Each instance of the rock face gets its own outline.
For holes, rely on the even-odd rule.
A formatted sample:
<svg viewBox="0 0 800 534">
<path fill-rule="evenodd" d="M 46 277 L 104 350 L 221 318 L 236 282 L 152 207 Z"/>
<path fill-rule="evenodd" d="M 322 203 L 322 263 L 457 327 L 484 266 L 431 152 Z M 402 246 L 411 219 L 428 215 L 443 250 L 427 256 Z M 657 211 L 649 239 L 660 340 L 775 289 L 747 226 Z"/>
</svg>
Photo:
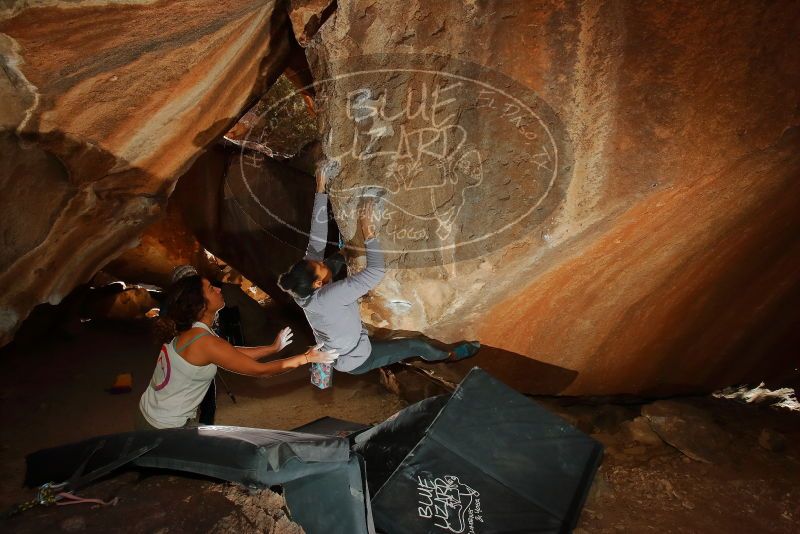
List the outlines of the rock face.
<svg viewBox="0 0 800 534">
<path fill-rule="evenodd" d="M 175 265 L 193 264 L 202 273 L 214 272 L 203 248 L 184 221 L 180 209 L 171 201 L 156 221 L 147 227 L 140 237 L 138 245 L 127 250 L 103 267 L 103 271 L 115 279 L 136 283 L 152 284 L 164 288 L 170 284 Z"/>
<path fill-rule="evenodd" d="M 134 242 L 158 213 L 180 174 L 188 224 L 203 244 L 275 296 L 274 276 L 303 254 L 312 186 L 306 161 L 278 163 L 261 154 L 202 151 L 221 137 L 282 71 L 299 87 L 311 79 L 290 47 L 304 46 L 317 85 L 295 99 L 291 111 L 299 113 L 312 94 L 322 150 L 342 163 L 342 172 L 331 185 L 331 203 L 342 234 L 356 253 L 361 243 L 355 224 L 359 197 L 370 187 L 385 199 L 380 230 L 390 269 L 385 281 L 363 303 L 363 318 L 374 327 L 423 333 L 443 341 L 477 337 L 488 348 L 464 366 L 480 365 L 522 391 L 574 394 L 656 394 L 711 390 L 732 383 L 756 380 L 789 366 L 798 344 L 800 237 L 800 12 L 793 1 L 688 3 L 555 0 L 539 2 L 398 2 L 303 0 L 279 3 L 221 0 L 176 3 L 27 2 L 0 12 L 0 42 L 5 76 L 0 77 L 0 179 L 3 214 L 0 260 L 0 331 L 4 342 L 36 302 L 55 302 Z M 296 149 L 311 136 L 290 127 L 264 139 Z M 248 127 L 230 134 L 241 146 L 250 141 Z"/>
<path fill-rule="evenodd" d="M 285 76 L 281 76 L 270 89 L 236 124 L 224 137 L 226 141 L 250 151 L 264 154 L 276 160 L 282 160 L 295 157 L 304 147 L 317 139 L 318 133 L 309 106 L 314 101 L 299 92 L 290 80 Z M 259 156 L 254 157 L 264 159 Z"/>
<path fill-rule="evenodd" d="M 337 3 L 332 0 L 290 0 L 290 4 L 289 15 L 296 39 L 301 46 L 305 47 L 321 26 L 334 11 Z"/>
<path fill-rule="evenodd" d="M 725 460 L 725 452 L 732 438 L 729 434 L 714 421 L 712 415 L 704 410 L 685 402 L 666 400 L 647 405 L 642 408 L 642 414 L 648 421 L 652 429 L 659 437 L 691 459 L 707 463 L 717 463 Z"/>
<path fill-rule="evenodd" d="M 381 230 L 392 270 L 363 308 L 363 318 L 374 326 L 420 332 L 447 341 L 473 337 L 503 352 L 575 371 L 574 379 L 561 393 L 658 393 L 702 390 L 757 377 L 786 365 L 797 343 L 800 249 L 800 69 L 800 12 L 794 2 L 753 3 L 613 2 L 430 2 L 377 3 L 366 0 L 340 0 L 336 11 L 305 48 L 317 83 L 316 104 L 326 154 L 342 161 L 342 174 L 331 187 L 332 203 L 344 235 L 356 246 L 354 207 L 365 186 L 381 187 L 387 200 Z M 524 391 L 533 379 L 521 366 L 494 369 L 486 356 L 472 360 Z"/>
<path fill-rule="evenodd" d="M 76 284 L 87 280 L 108 261 L 132 244 L 164 205 L 175 181 L 203 149 L 227 130 L 246 106 L 284 70 L 292 40 L 287 11 L 278 3 L 241 0 L 201 1 L 193 2 L 24 2 L 0 11 L 0 50 L 4 75 L 0 77 L 0 205 L 3 215 L 0 260 L 0 344 L 5 342 L 36 303 L 58 303 Z"/>
<path fill-rule="evenodd" d="M 275 299 L 289 304 L 291 300 L 277 285 L 277 276 L 303 257 L 306 248 L 314 191 L 313 177 L 286 164 L 277 162 L 258 152 L 246 152 L 216 147 L 201 156 L 179 182 L 170 201 L 180 207 L 187 223 L 204 247 L 241 272 Z"/>
</svg>

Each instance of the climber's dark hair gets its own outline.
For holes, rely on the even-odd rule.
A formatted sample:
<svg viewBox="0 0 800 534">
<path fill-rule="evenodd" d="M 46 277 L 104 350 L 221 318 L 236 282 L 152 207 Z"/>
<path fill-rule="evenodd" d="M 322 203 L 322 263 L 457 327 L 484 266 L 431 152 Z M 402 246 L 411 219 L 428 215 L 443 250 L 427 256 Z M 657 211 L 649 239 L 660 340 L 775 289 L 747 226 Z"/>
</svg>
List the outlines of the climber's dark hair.
<svg viewBox="0 0 800 534">
<path fill-rule="evenodd" d="M 159 342 L 164 343 L 170 340 L 178 334 L 191 328 L 193 322 L 197 321 L 206 305 L 203 289 L 202 279 L 198 274 L 181 278 L 175 282 L 168 288 L 162 301 L 159 316 L 155 323 L 155 335 Z"/>
<path fill-rule="evenodd" d="M 311 295 L 314 291 L 313 284 L 316 279 L 316 272 L 312 263 L 304 259 L 296 263 L 286 272 L 281 275 L 278 280 L 278 284 L 281 289 L 297 298 L 305 298 Z"/>
</svg>

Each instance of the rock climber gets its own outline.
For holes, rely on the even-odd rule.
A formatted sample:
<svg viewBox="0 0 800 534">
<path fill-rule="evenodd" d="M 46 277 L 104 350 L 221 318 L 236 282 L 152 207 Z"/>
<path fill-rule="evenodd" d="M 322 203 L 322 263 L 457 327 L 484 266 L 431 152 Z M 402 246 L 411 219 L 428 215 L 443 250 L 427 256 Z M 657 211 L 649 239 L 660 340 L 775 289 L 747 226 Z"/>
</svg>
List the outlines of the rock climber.
<svg viewBox="0 0 800 534">
<path fill-rule="evenodd" d="M 375 198 L 365 198 L 359 213 L 359 226 L 363 234 L 367 260 L 366 269 L 338 281 L 333 281 L 331 269 L 323 259 L 327 240 L 328 224 L 326 184 L 339 172 L 337 162 L 329 160 L 316 169 L 316 187 L 309 243 L 305 257 L 280 276 L 278 283 L 281 288 L 291 295 L 304 312 L 316 339 L 325 349 L 337 352 L 339 356 L 334 366 L 336 370 L 353 374 L 362 374 L 374 369 L 414 357 L 420 357 L 427 361 L 460 360 L 474 355 L 481 346 L 477 341 L 464 341 L 457 344 L 451 351 L 441 350 L 423 339 L 413 338 L 382 340 L 371 339 L 361 321 L 358 299 L 377 286 L 385 274 L 384 258 L 377 238 L 373 215 L 376 202 Z"/>
</svg>

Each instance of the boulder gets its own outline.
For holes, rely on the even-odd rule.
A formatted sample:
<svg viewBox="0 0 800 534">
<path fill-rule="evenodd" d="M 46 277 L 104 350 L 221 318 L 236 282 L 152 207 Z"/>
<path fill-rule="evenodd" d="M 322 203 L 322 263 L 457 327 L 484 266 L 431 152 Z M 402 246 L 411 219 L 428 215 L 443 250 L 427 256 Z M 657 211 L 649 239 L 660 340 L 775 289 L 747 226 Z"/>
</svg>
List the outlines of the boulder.
<svg viewBox="0 0 800 534">
<path fill-rule="evenodd" d="M 659 446 L 663 444 L 663 441 L 656 432 L 654 432 L 647 418 L 648 417 L 639 416 L 630 421 L 623 422 L 621 426 L 622 431 L 626 438 L 642 445 L 649 446 Z"/>
<path fill-rule="evenodd" d="M 140 234 L 157 217 L 177 179 L 209 144 L 217 140 L 284 69 L 292 45 L 291 26 L 282 3 L 229 0 L 186 2 L 86 2 L 17 2 L 0 10 L 0 54 L 5 75 L 0 78 L 0 207 L 3 211 L 0 256 L 0 343 L 8 342 L 21 321 L 38 302 L 55 303 L 125 249 L 135 245 Z"/>
<path fill-rule="evenodd" d="M 309 107 L 311 100 L 285 76 L 281 76 L 269 90 L 236 124 L 232 129 L 225 134 L 225 140 L 250 151 L 258 152 L 277 160 L 289 159 L 298 155 L 304 147 L 317 140 L 318 134 L 312 111 Z"/>
<path fill-rule="evenodd" d="M 165 288 L 169 286 L 175 266 L 189 264 L 196 266 L 202 274 L 214 271 L 203 248 L 185 223 L 179 207 L 174 201 L 169 203 L 154 223 L 148 226 L 138 239 L 138 245 L 125 251 L 102 268 L 109 275 L 113 275 L 113 280 L 123 280 L 128 282 L 150 284 Z"/>
<path fill-rule="evenodd" d="M 298 147 L 313 137 L 300 130 L 277 129 L 269 139 L 299 154 L 282 164 L 261 153 L 215 148 L 196 158 L 222 136 L 284 70 L 298 88 L 310 79 L 297 53 L 302 43 L 316 84 L 291 102 L 318 125 L 321 152 L 341 162 L 342 172 L 330 185 L 333 214 L 353 253 L 351 267 L 364 265 L 355 223 L 359 198 L 369 186 L 384 195 L 380 232 L 390 271 L 361 307 L 368 327 L 423 334 L 444 342 L 478 338 L 487 348 L 475 358 L 450 367 L 462 374 L 477 364 L 524 393 L 659 395 L 707 391 L 791 369 L 797 343 L 800 199 L 800 69 L 799 13 L 794 2 L 578 2 L 379 2 L 364 0 L 268 2 L 110 3 L 87 1 L 69 3 L 25 2 L 0 11 L 0 45 L 5 75 L 0 81 L 0 177 L 3 214 L 0 260 L 0 342 L 5 342 L 36 302 L 56 302 L 133 243 L 161 211 L 178 175 L 190 201 L 187 222 L 202 244 L 280 300 L 274 277 L 303 254 L 313 183 Z"/>
<path fill-rule="evenodd" d="M 772 452 L 781 452 L 785 450 L 787 441 L 785 436 L 781 433 L 768 428 L 764 428 L 759 435 L 758 442 L 761 447 Z"/>
<path fill-rule="evenodd" d="M 136 287 L 121 288 L 118 284 L 111 285 L 88 292 L 82 306 L 83 316 L 88 319 L 132 320 L 145 318 L 148 311 L 159 306 L 158 303 L 146 288 Z"/>
<path fill-rule="evenodd" d="M 316 80 L 316 107 L 326 154 L 342 161 L 342 173 L 331 186 L 331 202 L 343 235 L 357 247 L 355 207 L 367 185 L 383 189 L 386 207 L 380 229 L 391 270 L 372 296 L 364 301 L 362 315 L 371 326 L 419 332 L 446 342 L 472 338 L 522 359 L 550 364 L 576 373 L 573 380 L 558 391 L 567 394 L 659 394 L 704 391 L 789 367 L 797 338 L 798 298 L 795 267 L 800 261 L 800 208 L 800 117 L 797 112 L 800 81 L 800 42 L 795 38 L 800 18 L 795 2 L 615 3 L 565 1 L 480 3 L 343 0 L 305 49 Z M 522 391 L 535 392 L 535 374 L 491 369 Z M 490 357 L 478 355 L 471 363 L 490 367 Z"/>
<path fill-rule="evenodd" d="M 726 460 L 726 450 L 732 438 L 727 432 L 714 422 L 712 417 L 709 413 L 686 402 L 663 400 L 642 407 L 642 415 L 647 418 L 653 431 L 665 442 L 674 447 L 690 459 L 706 463 L 719 463 Z"/>
<path fill-rule="evenodd" d="M 184 220 L 203 246 L 224 261 L 238 270 L 277 301 L 293 306 L 291 300 L 277 285 L 277 277 L 303 256 L 307 245 L 314 191 L 314 177 L 283 163 L 276 161 L 257 151 L 214 147 L 201 156 L 179 182 L 171 199 L 181 210 Z M 330 238 L 335 241 L 335 228 L 332 224 Z"/>
<path fill-rule="evenodd" d="M 337 3 L 333 0 L 291 0 L 289 7 L 289 14 L 295 37 L 300 45 L 305 47 L 321 26 L 335 10 Z"/>
</svg>

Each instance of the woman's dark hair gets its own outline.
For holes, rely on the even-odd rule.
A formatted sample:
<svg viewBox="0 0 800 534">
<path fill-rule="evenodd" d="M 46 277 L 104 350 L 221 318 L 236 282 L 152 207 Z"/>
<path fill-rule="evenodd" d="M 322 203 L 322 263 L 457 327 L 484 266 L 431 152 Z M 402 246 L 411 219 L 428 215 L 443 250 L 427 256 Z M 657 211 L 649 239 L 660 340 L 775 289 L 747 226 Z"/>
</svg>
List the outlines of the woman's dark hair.
<svg viewBox="0 0 800 534">
<path fill-rule="evenodd" d="M 316 272 L 312 263 L 306 260 L 301 260 L 293 265 L 289 270 L 281 275 L 278 280 L 279 287 L 297 298 L 306 298 L 314 292 L 313 284 L 316 279 Z"/>
<path fill-rule="evenodd" d="M 206 305 L 205 297 L 203 291 L 202 279 L 198 274 L 181 278 L 172 284 L 167 290 L 163 299 L 159 315 L 155 325 L 155 333 L 158 340 L 162 343 L 169 341 L 179 333 L 189 329 L 198 318 Z"/>
</svg>

